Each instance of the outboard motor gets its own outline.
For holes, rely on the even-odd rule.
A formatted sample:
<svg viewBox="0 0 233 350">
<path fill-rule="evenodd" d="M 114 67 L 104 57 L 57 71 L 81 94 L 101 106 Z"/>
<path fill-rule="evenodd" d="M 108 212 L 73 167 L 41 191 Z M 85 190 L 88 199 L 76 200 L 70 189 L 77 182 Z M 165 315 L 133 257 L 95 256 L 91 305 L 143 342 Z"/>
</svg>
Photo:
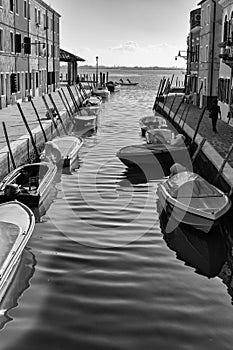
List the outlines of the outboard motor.
<svg viewBox="0 0 233 350">
<path fill-rule="evenodd" d="M 20 192 L 20 190 L 19 185 L 15 184 L 9 184 L 5 186 L 4 192 L 5 196 L 10 197 L 16 197 Z"/>
</svg>

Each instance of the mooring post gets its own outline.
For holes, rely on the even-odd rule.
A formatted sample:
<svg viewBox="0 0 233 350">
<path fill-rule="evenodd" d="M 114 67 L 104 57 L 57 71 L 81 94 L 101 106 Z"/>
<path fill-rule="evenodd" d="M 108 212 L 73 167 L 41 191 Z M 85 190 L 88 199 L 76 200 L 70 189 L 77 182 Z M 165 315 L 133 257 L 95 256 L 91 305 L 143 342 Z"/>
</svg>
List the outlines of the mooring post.
<svg viewBox="0 0 233 350">
<path fill-rule="evenodd" d="M 182 104 L 184 100 L 184 96 L 183 96 L 177 108 L 177 109 L 174 114 L 172 118 L 172 120 L 174 120 Z"/>
<path fill-rule="evenodd" d="M 63 129 L 66 135 L 68 135 L 68 133 L 65 127 L 59 111 L 55 103 L 51 94 L 50 92 L 48 95 L 54 108 L 59 119 Z"/>
<path fill-rule="evenodd" d="M 161 78 L 159 85 L 156 96 L 155 97 L 154 105 L 153 106 L 152 110 L 155 111 L 157 107 L 157 99 L 159 95 L 160 89 L 162 83 L 162 79 Z"/>
<path fill-rule="evenodd" d="M 185 124 L 188 116 L 189 111 L 191 106 L 191 102 L 189 102 L 188 106 L 187 111 L 183 120 L 183 125 L 182 123 L 181 129 L 183 130 Z M 180 121 L 179 124 L 180 126 Z"/>
<path fill-rule="evenodd" d="M 193 164 L 197 156 L 200 152 L 203 147 L 205 142 L 206 142 L 206 138 L 203 138 L 201 142 L 198 146 L 191 159 Z"/>
<path fill-rule="evenodd" d="M 16 166 L 13 155 L 11 148 L 11 147 L 8 135 L 6 127 L 5 122 L 2 122 L 3 130 L 5 137 L 9 153 L 12 164 L 14 169 L 16 169 Z"/>
<path fill-rule="evenodd" d="M 191 142 L 191 146 L 194 144 L 195 140 L 197 134 L 202 120 L 206 109 L 206 107 L 204 107 L 200 115 L 196 128 L 194 132 L 194 134 Z"/>
<path fill-rule="evenodd" d="M 213 183 L 217 183 L 216 182 L 218 179 L 222 174 L 225 166 L 233 150 L 233 143 L 229 148 L 227 153 L 219 170 L 218 171 L 218 172 L 215 178 L 214 177 Z"/>
<path fill-rule="evenodd" d="M 170 117 L 170 114 L 175 101 L 177 96 L 177 95 L 176 93 L 173 99 L 169 110 L 168 117 Z"/>
<path fill-rule="evenodd" d="M 74 119 L 72 115 L 71 113 L 70 115 L 70 112 L 65 102 L 61 93 L 62 92 L 58 90 L 58 93 L 63 104 L 65 108 L 67 113 L 73 124 L 75 124 Z"/>
<path fill-rule="evenodd" d="M 74 85 L 75 90 L 78 100 L 79 106 L 81 107 L 82 106 L 82 102 L 85 100 L 83 96 L 81 94 L 80 88 L 77 87 L 77 85 Z M 80 96 L 82 97 L 83 101 L 81 100 Z M 80 90 L 80 94 L 79 93 Z"/>
<path fill-rule="evenodd" d="M 47 142 L 46 132 L 45 134 L 45 132 L 42 124 L 38 113 L 36 108 L 32 99 L 31 98 L 31 103 L 36 115 L 38 121 L 42 132 L 44 137 L 45 142 Z"/>
<path fill-rule="evenodd" d="M 48 104 L 44 95 L 42 95 L 42 98 L 43 100 L 48 113 L 51 119 L 57 134 L 57 136 L 60 136 L 60 132 L 59 131 L 56 123 L 52 112 L 51 109 L 50 109 Z"/>
<path fill-rule="evenodd" d="M 71 115 L 73 116 L 73 112 L 68 100 L 66 95 L 65 94 L 64 90 L 63 89 L 62 87 L 61 90 L 61 91 L 65 100 L 67 104 Z"/>
<path fill-rule="evenodd" d="M 72 91 L 69 85 L 67 85 L 67 88 L 72 100 L 72 101 L 77 113 L 81 110 L 80 109 L 76 101 Z"/>
<path fill-rule="evenodd" d="M 39 153 L 35 143 L 33 135 L 28 124 L 21 107 L 20 103 L 17 103 L 18 108 L 20 112 L 22 118 L 29 134 L 31 141 L 33 147 L 36 155 L 36 160 L 39 161 L 40 159 Z"/>
</svg>

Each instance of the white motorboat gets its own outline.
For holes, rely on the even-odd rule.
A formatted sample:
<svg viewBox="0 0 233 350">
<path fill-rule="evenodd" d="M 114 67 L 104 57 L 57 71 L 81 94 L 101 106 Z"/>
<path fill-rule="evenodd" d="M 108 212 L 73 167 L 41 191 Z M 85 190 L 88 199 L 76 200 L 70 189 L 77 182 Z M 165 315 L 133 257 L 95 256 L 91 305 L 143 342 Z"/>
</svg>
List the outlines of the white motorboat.
<svg viewBox="0 0 233 350">
<path fill-rule="evenodd" d="M 98 86 L 94 88 L 93 91 L 93 95 L 102 97 L 103 98 L 108 98 L 110 96 L 110 92 L 106 86 Z"/>
<path fill-rule="evenodd" d="M 179 223 L 184 223 L 192 226 L 196 229 L 198 229 L 206 233 L 210 231 L 210 230 L 231 207 L 231 202 L 227 195 L 213 185 L 208 182 L 199 175 L 188 171 L 184 171 L 176 174 L 159 185 L 157 191 L 160 202 L 165 211 L 174 219 Z"/>
<path fill-rule="evenodd" d="M 25 205 L 17 201 L 11 201 L 0 205 L 0 240 L 1 244 L 0 265 L 0 301 L 2 301 L 14 277 L 18 267 L 21 259 L 22 253 L 25 247 L 33 232 L 35 224 L 35 219 L 34 215 L 30 209 Z"/>
<path fill-rule="evenodd" d="M 142 117 L 139 121 L 140 129 L 141 127 L 141 132 L 142 136 L 145 136 L 146 131 L 147 131 L 150 129 L 164 128 L 168 127 L 166 119 L 158 115 L 152 116 L 146 116 Z"/>
<path fill-rule="evenodd" d="M 51 162 L 55 164 L 59 167 L 67 169 L 70 171 L 72 170 L 73 166 L 76 162 L 79 150 L 82 146 L 83 142 L 82 138 L 72 135 L 66 135 L 64 136 L 60 136 L 55 138 L 51 141 L 45 142 L 45 148 L 41 155 L 41 159 Z"/>
</svg>

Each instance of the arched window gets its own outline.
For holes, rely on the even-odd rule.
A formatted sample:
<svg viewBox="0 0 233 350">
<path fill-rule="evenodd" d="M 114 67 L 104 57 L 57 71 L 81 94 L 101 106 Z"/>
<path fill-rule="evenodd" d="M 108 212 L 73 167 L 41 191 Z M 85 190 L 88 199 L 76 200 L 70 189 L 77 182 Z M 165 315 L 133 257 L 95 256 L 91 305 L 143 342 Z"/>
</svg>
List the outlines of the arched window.
<svg viewBox="0 0 233 350">
<path fill-rule="evenodd" d="M 230 29 L 230 33 L 229 36 L 232 42 L 233 40 L 233 12 L 232 10 L 231 14 L 230 27 L 229 25 Z"/>
<path fill-rule="evenodd" d="M 227 41 L 228 31 L 228 25 L 227 16 L 226 14 L 224 21 L 224 25 L 223 38 L 223 42 L 226 42 Z"/>
</svg>

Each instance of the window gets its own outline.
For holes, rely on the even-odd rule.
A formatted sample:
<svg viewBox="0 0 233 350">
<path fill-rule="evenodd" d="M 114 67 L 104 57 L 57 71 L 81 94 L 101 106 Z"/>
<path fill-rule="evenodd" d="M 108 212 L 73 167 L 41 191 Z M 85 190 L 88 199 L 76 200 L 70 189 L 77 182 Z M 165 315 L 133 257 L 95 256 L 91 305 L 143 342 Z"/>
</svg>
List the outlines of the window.
<svg viewBox="0 0 233 350">
<path fill-rule="evenodd" d="M 40 57 L 41 55 L 41 43 L 42 42 L 38 41 L 38 53 Z"/>
<path fill-rule="evenodd" d="M 51 31 L 53 31 L 53 18 L 51 18 Z"/>
<path fill-rule="evenodd" d="M 20 89 L 20 73 L 17 73 L 17 90 L 19 93 Z"/>
<path fill-rule="evenodd" d="M 208 25 L 210 22 L 210 5 L 208 5 L 207 8 L 207 15 L 206 24 Z"/>
<path fill-rule="evenodd" d="M 12 54 L 14 51 L 14 45 L 13 32 L 10 32 L 10 48 Z"/>
<path fill-rule="evenodd" d="M 0 0 L 0 7 L 3 7 L 3 0 Z"/>
<path fill-rule="evenodd" d="M 18 7 L 19 3 L 18 5 L 18 0 L 15 0 L 15 13 L 18 14 L 19 14 L 19 5 Z"/>
<path fill-rule="evenodd" d="M 31 13 L 30 8 L 30 3 L 28 3 L 28 18 L 30 21 L 30 11 Z"/>
<path fill-rule="evenodd" d="M 38 23 L 40 26 L 41 22 L 41 12 L 42 11 L 38 10 Z"/>
<path fill-rule="evenodd" d="M 35 8 L 35 23 L 37 23 L 37 8 Z"/>
<path fill-rule="evenodd" d="M 205 51 L 205 62 L 208 62 L 209 60 L 209 56 L 208 58 L 209 52 L 208 44 L 207 46 L 206 44 Z"/>
<path fill-rule="evenodd" d="M 10 0 L 10 11 L 13 12 L 14 8 L 14 0 Z"/>
<path fill-rule="evenodd" d="M 3 34 L 3 30 L 4 29 L 0 28 L 0 51 L 3 51 L 4 47 L 3 46 L 4 39 Z"/>
<path fill-rule="evenodd" d="M 35 55 L 38 56 L 38 44 L 36 38 L 35 41 Z"/>
<path fill-rule="evenodd" d="M 4 74 L 1 74 L 1 90 L 0 91 L 1 95 L 4 95 Z"/>
<path fill-rule="evenodd" d="M 27 1 L 24 1 L 24 17 L 27 18 Z"/>
</svg>

